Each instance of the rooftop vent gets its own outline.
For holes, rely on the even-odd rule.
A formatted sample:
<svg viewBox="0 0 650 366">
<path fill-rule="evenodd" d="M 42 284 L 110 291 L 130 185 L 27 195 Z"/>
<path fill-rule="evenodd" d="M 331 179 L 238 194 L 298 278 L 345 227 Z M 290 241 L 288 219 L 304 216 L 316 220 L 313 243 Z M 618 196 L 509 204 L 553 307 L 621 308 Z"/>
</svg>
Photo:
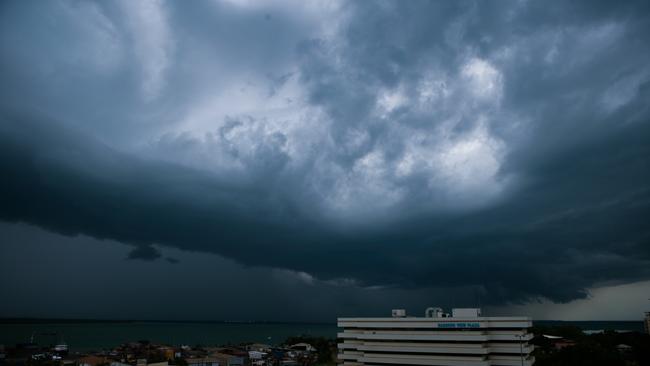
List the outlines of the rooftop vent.
<svg viewBox="0 0 650 366">
<path fill-rule="evenodd" d="M 443 309 L 438 307 L 430 307 L 425 310 L 425 317 L 428 318 L 439 318 L 443 317 L 444 313 L 443 314 Z"/>
</svg>

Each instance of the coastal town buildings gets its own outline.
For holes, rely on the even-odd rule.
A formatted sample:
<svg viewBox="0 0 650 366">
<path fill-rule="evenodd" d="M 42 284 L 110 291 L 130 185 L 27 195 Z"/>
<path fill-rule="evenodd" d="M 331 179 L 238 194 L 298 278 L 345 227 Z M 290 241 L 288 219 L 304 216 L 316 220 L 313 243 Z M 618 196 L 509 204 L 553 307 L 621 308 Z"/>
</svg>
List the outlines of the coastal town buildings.
<svg viewBox="0 0 650 366">
<path fill-rule="evenodd" d="M 147 341 L 125 343 L 111 349 L 91 352 L 72 352 L 63 356 L 58 355 L 51 346 L 42 346 L 32 343 L 23 343 L 9 348 L 8 353 L 9 357 L 5 358 L 5 347 L 0 345 L 0 366 L 23 366 L 27 365 L 36 366 L 179 366 L 274 366 L 278 365 L 287 366 L 294 365 L 307 366 L 314 365 L 318 356 L 318 350 L 310 344 L 303 342 L 274 346 L 262 344 L 248 344 L 220 346 L 194 346 L 184 345 L 176 346 L 155 344 Z"/>
<path fill-rule="evenodd" d="M 89 355 L 79 358 L 77 361 L 77 365 L 80 366 L 96 366 L 105 364 L 109 360 L 104 356 Z"/>
<path fill-rule="evenodd" d="M 210 356 L 216 358 L 219 362 L 219 366 L 243 366 L 247 357 L 248 357 L 248 353 L 244 354 L 237 352 L 237 354 L 215 353 Z"/>
<path fill-rule="evenodd" d="M 428 308 L 424 317 L 407 317 L 404 310 L 393 310 L 393 317 L 377 318 L 338 318 L 338 327 L 344 330 L 337 335 L 340 340 L 338 357 L 343 365 L 352 366 L 375 365 L 420 365 L 443 366 L 531 366 L 534 362 L 534 358 L 531 354 L 534 348 L 529 342 L 534 337 L 530 332 L 533 319 L 526 317 L 483 317 L 480 309 L 453 309 L 451 314 L 444 313 L 441 308 Z"/>
<path fill-rule="evenodd" d="M 212 357 L 203 357 L 201 358 L 190 358 L 185 360 L 187 364 L 187 366 L 220 366 L 220 360 L 216 358 Z"/>
</svg>

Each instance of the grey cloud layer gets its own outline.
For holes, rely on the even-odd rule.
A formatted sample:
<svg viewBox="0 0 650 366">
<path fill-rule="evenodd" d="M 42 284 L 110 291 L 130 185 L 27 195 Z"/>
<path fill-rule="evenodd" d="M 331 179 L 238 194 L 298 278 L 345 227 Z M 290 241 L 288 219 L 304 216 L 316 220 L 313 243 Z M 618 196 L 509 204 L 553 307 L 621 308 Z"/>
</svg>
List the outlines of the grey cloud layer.
<svg viewBox="0 0 650 366">
<path fill-rule="evenodd" d="M 559 302 L 585 296 L 588 288 L 600 282 L 627 282 L 650 278 L 650 232 L 643 217 L 650 217 L 650 89 L 649 10 L 645 3 L 550 2 L 414 2 L 347 2 L 335 10 L 337 24 L 329 35 L 292 16 L 286 7 L 212 9 L 206 3 L 160 8 L 149 41 L 128 45 L 129 25 L 119 22 L 112 7 L 98 6 L 88 13 L 104 20 L 124 58 L 108 66 L 75 60 L 93 70 L 74 71 L 77 64 L 66 63 L 73 46 L 47 49 L 52 55 L 46 63 L 16 40 L 46 42 L 42 25 L 28 22 L 37 11 L 5 4 L 3 19 L 16 12 L 26 18 L 3 26 L 2 79 L 3 115 L 0 127 L 0 168 L 9 174 L 0 184 L 2 220 L 27 222 L 60 233 L 113 239 L 136 246 L 131 258 L 160 258 L 151 244 L 216 253 L 249 265 L 285 268 L 339 283 L 417 288 L 478 286 L 490 302 L 524 301 L 542 296 Z M 229 96 L 251 89 L 263 90 L 265 108 L 247 113 L 247 106 L 211 105 L 210 101 L 231 100 L 216 91 L 244 83 L 242 89 L 228 89 Z M 160 64 L 137 52 L 148 45 L 159 51 Z M 232 68 L 234 76 L 210 70 L 210 60 Z M 54 69 L 53 73 L 27 67 L 29 60 Z M 85 41 L 59 32 L 74 45 L 86 45 Z M 156 41 L 164 28 L 173 42 Z M 62 80 L 77 80 L 60 93 Z M 275 46 L 266 31 L 281 35 Z M 17 35 L 24 28 L 34 29 L 34 34 Z M 268 64 L 257 58 L 268 53 Z"/>
</svg>

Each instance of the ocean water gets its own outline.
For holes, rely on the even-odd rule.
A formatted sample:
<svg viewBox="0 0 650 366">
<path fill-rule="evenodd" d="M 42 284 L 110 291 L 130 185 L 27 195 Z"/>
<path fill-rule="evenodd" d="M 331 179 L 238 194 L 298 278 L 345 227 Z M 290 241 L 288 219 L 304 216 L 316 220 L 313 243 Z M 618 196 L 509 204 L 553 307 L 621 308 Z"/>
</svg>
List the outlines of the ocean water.
<svg viewBox="0 0 650 366">
<path fill-rule="evenodd" d="M 27 323 L 0 323 L 0 344 L 9 345 L 29 342 L 32 333 L 58 333 L 73 351 L 97 350 L 111 348 L 122 343 L 141 340 L 148 340 L 156 343 L 178 345 L 211 345 L 236 344 L 246 342 L 257 342 L 275 345 L 280 344 L 288 337 L 302 335 L 322 336 L 332 338 L 336 337 L 337 328 L 335 324 L 287 323 L 239 323 L 155 322 L 103 322 L 63 323 L 59 322 L 43 323 L 25 322 Z M 35 343 L 47 345 L 59 342 L 54 335 L 36 335 L 34 339 Z"/>
<path fill-rule="evenodd" d="M 534 325 L 549 326 L 576 326 L 585 331 L 616 330 L 614 331 L 633 331 L 644 332 L 644 328 L 643 321 L 639 320 L 640 321 L 569 321 L 547 320 L 542 320 L 538 321 L 534 321 Z"/>
<path fill-rule="evenodd" d="M 55 335 L 38 335 L 38 333 L 58 333 L 73 351 L 81 351 L 105 349 L 111 348 L 125 342 L 147 340 L 157 343 L 179 345 L 212 345 L 235 344 L 246 342 L 257 342 L 275 345 L 282 343 L 287 337 L 301 335 L 321 336 L 331 338 L 336 338 L 337 328 L 335 323 L 272 323 L 170 322 L 36 322 L 24 321 L 26 322 L 0 322 L 0 344 L 9 345 L 28 342 L 32 334 L 36 333 L 34 340 L 37 344 L 46 345 L 60 342 Z M 585 330 L 643 331 L 643 323 L 639 321 L 534 321 L 538 325 L 568 325 L 577 326 Z"/>
</svg>

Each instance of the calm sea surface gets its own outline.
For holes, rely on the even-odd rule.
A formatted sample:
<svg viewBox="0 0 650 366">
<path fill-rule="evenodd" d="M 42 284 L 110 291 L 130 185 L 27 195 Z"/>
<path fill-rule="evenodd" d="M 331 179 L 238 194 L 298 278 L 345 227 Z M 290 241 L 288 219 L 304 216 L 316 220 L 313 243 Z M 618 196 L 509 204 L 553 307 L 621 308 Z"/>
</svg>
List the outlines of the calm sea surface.
<svg viewBox="0 0 650 366">
<path fill-rule="evenodd" d="M 125 342 L 143 340 L 166 344 L 209 345 L 219 345 L 231 343 L 254 342 L 273 344 L 281 344 L 287 337 L 305 334 L 335 338 L 337 329 L 335 324 L 277 323 L 224 323 L 138 322 L 57 323 L 0 323 L 0 344 L 11 345 L 28 342 L 33 333 L 59 333 L 71 349 L 80 351 L 93 349 L 111 348 Z M 36 335 L 34 341 L 39 344 L 52 344 L 58 342 L 57 337 L 52 335 Z"/>
<path fill-rule="evenodd" d="M 73 351 L 97 350 L 104 348 L 110 348 L 125 342 L 141 340 L 148 340 L 153 342 L 178 345 L 183 344 L 221 345 L 230 343 L 257 342 L 272 344 L 280 344 L 289 336 L 303 335 L 322 336 L 332 338 L 336 337 L 337 328 L 335 324 L 283 323 L 205 323 L 187 322 L 84 322 L 80 323 L 64 322 L 22 322 L 18 323 L 8 322 L 0 323 L 0 344 L 9 345 L 28 342 L 32 333 L 59 333 Z M 571 325 L 578 326 L 585 330 L 600 330 L 607 329 L 616 330 L 643 331 L 643 323 L 639 321 L 535 321 L 539 325 Z M 59 342 L 54 335 L 36 335 L 34 341 L 43 345 L 53 344 Z"/>
</svg>

